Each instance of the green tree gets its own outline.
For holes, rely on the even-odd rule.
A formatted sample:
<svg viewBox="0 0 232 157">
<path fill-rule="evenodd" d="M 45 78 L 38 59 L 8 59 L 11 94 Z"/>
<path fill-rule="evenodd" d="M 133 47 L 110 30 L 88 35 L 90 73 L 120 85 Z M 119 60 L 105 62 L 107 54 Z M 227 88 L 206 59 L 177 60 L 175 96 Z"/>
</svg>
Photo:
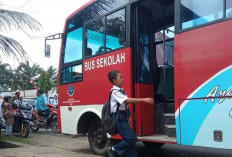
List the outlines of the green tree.
<svg viewBox="0 0 232 157">
<path fill-rule="evenodd" d="M 46 70 L 48 71 L 46 71 L 50 80 L 53 85 L 53 87 L 57 86 L 57 80 L 58 76 L 57 69 L 52 66 L 51 66 Z"/>
<path fill-rule="evenodd" d="M 35 64 L 34 63 L 31 67 L 28 61 L 25 62 L 27 63 L 20 63 L 20 64 L 17 68 L 15 74 L 20 75 L 22 82 L 23 80 L 24 85 L 24 89 L 34 89 L 34 86 L 33 85 L 29 83 L 29 80 L 36 77 L 43 72 L 43 70 L 39 65 Z M 39 80 L 35 80 L 36 83 Z"/>
<path fill-rule="evenodd" d="M 13 73 L 12 72 L 11 67 L 10 65 L 6 63 L 1 63 L 0 61 L 0 90 L 7 91 L 10 89 L 11 85 L 11 81 L 10 81 L 12 77 Z"/>
<path fill-rule="evenodd" d="M 39 82 L 38 81 L 38 86 L 42 91 L 46 93 L 47 92 L 50 90 L 51 90 L 52 86 L 53 86 L 48 76 L 48 73 L 46 72 L 42 72 L 42 73 L 39 78 L 38 80 Z"/>
<path fill-rule="evenodd" d="M 3 31 L 3 30 L 7 32 L 10 30 L 14 29 L 16 30 L 23 31 L 26 35 L 27 33 L 27 31 L 25 30 L 39 31 L 41 27 L 41 24 L 29 15 L 20 12 L 1 9 L 0 10 L 0 30 Z M 26 54 L 25 50 L 23 48 L 19 42 L 13 39 L 8 37 L 1 34 L 0 35 L 0 53 L 8 57 L 13 56 L 17 59 L 20 57 L 24 57 Z"/>
<path fill-rule="evenodd" d="M 15 70 L 13 70 L 12 73 L 12 77 L 10 79 L 11 87 L 11 91 L 22 90 L 23 88 L 23 86 L 22 75 Z"/>
</svg>

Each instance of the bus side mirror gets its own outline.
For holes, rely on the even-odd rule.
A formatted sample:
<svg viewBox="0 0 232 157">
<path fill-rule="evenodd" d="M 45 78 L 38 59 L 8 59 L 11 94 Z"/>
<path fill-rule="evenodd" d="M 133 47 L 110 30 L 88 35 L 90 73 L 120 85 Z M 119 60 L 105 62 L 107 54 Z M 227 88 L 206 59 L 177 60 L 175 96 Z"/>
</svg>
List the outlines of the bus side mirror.
<svg viewBox="0 0 232 157">
<path fill-rule="evenodd" d="M 47 41 L 50 40 L 62 39 L 63 35 L 62 33 L 56 33 L 58 34 L 51 35 L 46 37 L 45 40 L 45 57 L 49 57 L 48 58 L 50 57 L 51 47 L 48 43 L 47 45 Z"/>
<path fill-rule="evenodd" d="M 51 47 L 49 44 L 46 44 L 45 51 L 45 57 L 49 57 L 48 58 L 50 57 Z"/>
</svg>

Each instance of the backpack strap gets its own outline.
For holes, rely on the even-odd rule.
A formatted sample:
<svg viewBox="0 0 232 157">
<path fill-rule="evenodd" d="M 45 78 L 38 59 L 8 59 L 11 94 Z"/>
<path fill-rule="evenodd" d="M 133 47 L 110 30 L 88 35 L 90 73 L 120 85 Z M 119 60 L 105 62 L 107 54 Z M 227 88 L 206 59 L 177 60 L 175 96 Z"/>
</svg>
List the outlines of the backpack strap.
<svg viewBox="0 0 232 157">
<path fill-rule="evenodd" d="M 116 116 L 116 119 L 118 119 L 119 112 L 119 108 L 120 104 L 117 102 Z M 111 110 L 111 102 L 110 104 L 111 100 L 111 96 L 114 90 L 115 90 L 117 89 L 112 89 L 109 96 L 109 100 L 110 108 L 109 109 Z M 113 114 L 111 112 L 109 113 Z M 119 89 L 118 91 L 120 91 Z"/>
</svg>

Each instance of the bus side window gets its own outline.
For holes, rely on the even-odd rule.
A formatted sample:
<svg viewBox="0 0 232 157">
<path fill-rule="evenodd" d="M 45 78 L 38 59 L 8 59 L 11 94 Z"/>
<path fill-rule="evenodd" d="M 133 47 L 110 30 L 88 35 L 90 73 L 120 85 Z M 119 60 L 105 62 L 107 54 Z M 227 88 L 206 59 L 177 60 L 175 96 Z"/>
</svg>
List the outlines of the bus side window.
<svg viewBox="0 0 232 157">
<path fill-rule="evenodd" d="M 74 66 L 61 69 L 60 79 L 60 83 L 69 83 L 75 81 L 82 81 L 83 79 L 82 69 L 82 65 L 80 64 L 78 65 L 76 65 Z"/>
<path fill-rule="evenodd" d="M 71 67 L 67 67 L 69 68 L 65 68 L 61 69 L 60 82 L 63 83 L 71 82 Z"/>
<path fill-rule="evenodd" d="M 95 54 L 99 51 L 99 47 L 103 47 L 104 49 L 104 40 L 105 42 L 104 35 L 104 25 L 105 21 L 104 18 L 99 18 L 101 19 L 94 20 L 94 21 L 87 24 L 85 26 L 86 42 L 86 51 L 89 47 L 92 51 L 92 55 L 97 55 Z"/>
<path fill-rule="evenodd" d="M 126 46 L 126 36 L 125 19 L 125 9 L 122 9 L 118 11 L 111 14 L 106 17 L 106 50 L 104 51 L 108 51 L 120 48 Z"/>
<path fill-rule="evenodd" d="M 75 65 L 77 66 L 73 66 L 72 69 L 72 80 L 75 81 L 81 81 L 83 77 L 82 72 L 82 65 Z"/>
</svg>

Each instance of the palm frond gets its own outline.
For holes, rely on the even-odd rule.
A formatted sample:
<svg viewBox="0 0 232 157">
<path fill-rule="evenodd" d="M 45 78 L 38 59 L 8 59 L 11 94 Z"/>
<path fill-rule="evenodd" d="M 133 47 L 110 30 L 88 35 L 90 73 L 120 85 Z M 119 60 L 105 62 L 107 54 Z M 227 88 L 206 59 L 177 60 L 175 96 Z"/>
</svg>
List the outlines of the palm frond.
<svg viewBox="0 0 232 157">
<path fill-rule="evenodd" d="M 0 29 L 10 30 L 13 29 L 22 30 L 29 29 L 33 31 L 39 31 L 41 28 L 41 24 L 29 15 L 20 12 L 7 10 L 1 9 L 0 10 Z"/>
<path fill-rule="evenodd" d="M 18 54 L 21 58 L 26 55 L 26 53 L 24 49 L 23 48 L 20 43 L 15 40 L 11 38 L 5 37 L 7 36 L 0 35 L 0 52 L 2 52 L 5 56 L 10 57 L 12 55 L 18 59 Z"/>
</svg>

